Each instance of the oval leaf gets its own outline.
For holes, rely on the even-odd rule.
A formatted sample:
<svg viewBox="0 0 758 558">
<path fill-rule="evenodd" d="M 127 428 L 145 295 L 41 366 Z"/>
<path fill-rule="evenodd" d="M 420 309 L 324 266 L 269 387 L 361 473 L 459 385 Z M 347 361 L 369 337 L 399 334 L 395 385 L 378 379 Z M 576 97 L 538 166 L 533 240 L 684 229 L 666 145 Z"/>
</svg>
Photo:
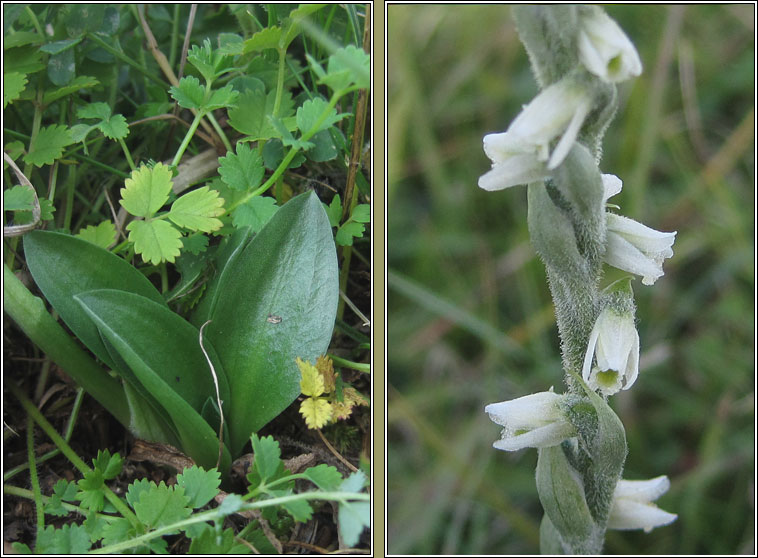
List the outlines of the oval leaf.
<svg viewBox="0 0 758 558">
<path fill-rule="evenodd" d="M 148 279 L 126 261 L 111 253 L 80 238 L 54 232 L 34 231 L 24 236 L 24 246 L 27 263 L 35 281 L 44 295 L 75 335 L 98 357 L 112 368 L 116 368 L 100 337 L 98 330 L 82 307 L 74 300 L 74 296 L 94 289 L 115 289 L 137 294 L 164 305 L 163 298 Z"/>
<path fill-rule="evenodd" d="M 234 456 L 240 451 L 248 438 L 292 403 L 300 392 L 300 375 L 296 362 L 297 357 L 313 361 L 327 350 L 332 335 L 338 299 L 338 278 L 336 251 L 328 219 L 316 195 L 312 192 L 298 196 L 282 206 L 239 256 L 225 269 L 218 286 L 217 298 L 211 314 L 213 321 L 207 328 L 209 338 L 216 349 L 225 370 L 233 398 L 226 417 L 234 427 L 230 448 Z"/>
</svg>

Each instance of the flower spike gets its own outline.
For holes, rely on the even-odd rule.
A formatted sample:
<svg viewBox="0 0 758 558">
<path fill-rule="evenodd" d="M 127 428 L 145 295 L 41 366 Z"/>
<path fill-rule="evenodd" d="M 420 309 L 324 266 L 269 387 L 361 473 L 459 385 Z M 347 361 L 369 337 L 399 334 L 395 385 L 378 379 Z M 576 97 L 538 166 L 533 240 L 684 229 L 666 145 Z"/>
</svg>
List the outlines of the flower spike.
<svg viewBox="0 0 758 558">
<path fill-rule="evenodd" d="M 649 480 L 637 481 L 619 480 L 614 491 L 608 523 L 608 529 L 627 530 L 642 529 L 646 532 L 650 532 L 653 528 L 667 525 L 676 520 L 678 516 L 660 509 L 651 503 L 667 492 L 670 486 L 669 479 L 664 475 Z"/>
</svg>

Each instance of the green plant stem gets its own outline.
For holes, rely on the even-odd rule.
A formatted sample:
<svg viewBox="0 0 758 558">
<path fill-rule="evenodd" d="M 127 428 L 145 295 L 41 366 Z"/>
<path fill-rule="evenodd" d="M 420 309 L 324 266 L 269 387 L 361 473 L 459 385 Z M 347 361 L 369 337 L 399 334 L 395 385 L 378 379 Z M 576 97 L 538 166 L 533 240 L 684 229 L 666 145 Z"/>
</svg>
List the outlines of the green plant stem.
<svg viewBox="0 0 758 558">
<path fill-rule="evenodd" d="M 179 163 L 190 142 L 202 119 L 203 115 L 203 111 L 198 111 L 185 136 L 171 164 L 172 167 L 176 167 Z"/>
<path fill-rule="evenodd" d="M 332 354 L 326 354 L 336 365 L 353 369 L 362 372 L 369 373 L 370 375 L 371 369 L 371 365 L 368 363 L 360 363 L 341 358 Z"/>
<path fill-rule="evenodd" d="M 224 146 L 228 152 L 233 150 L 230 142 L 225 133 L 215 118 L 211 111 L 205 114 L 208 119 L 215 130 L 219 136 Z"/>
<path fill-rule="evenodd" d="M 127 549 L 145 544 L 152 539 L 176 532 L 198 523 L 203 523 L 211 521 L 221 520 L 226 516 L 217 509 L 196 514 L 189 518 L 160 528 L 130 540 L 93 550 L 92 554 L 106 554 L 119 553 Z M 361 493 L 331 492 L 308 492 L 297 494 L 244 504 L 238 511 L 245 511 L 265 508 L 302 500 L 333 500 L 341 502 L 356 501 L 370 501 L 370 495 Z"/>
<path fill-rule="evenodd" d="M 36 465 L 34 447 L 34 422 L 30 414 L 27 418 L 27 456 L 30 472 L 30 478 L 32 486 L 35 504 L 37 520 L 37 537 L 44 529 L 44 520 L 45 522 L 44 510 Z"/>
<path fill-rule="evenodd" d="M 130 168 L 132 169 L 132 171 L 136 170 L 136 167 L 132 158 L 130 152 L 123 139 L 124 138 L 118 138 L 118 141 L 124 153 Z"/>
<path fill-rule="evenodd" d="M 77 391 L 67 423 L 64 438 L 66 442 L 70 441 L 82 403 L 84 394 L 84 391 L 80 386 Z M 6 482 L 30 466 L 28 462 L 15 467 L 4 473 L 3 478 Z M 48 452 L 37 458 L 37 463 L 42 463 L 60 454 L 60 450 L 56 448 Z"/>
<path fill-rule="evenodd" d="M 14 274 L 7 265 L 4 265 L 4 310 L 24 332 L 44 353 L 64 370 L 75 371 L 78 383 L 97 400 L 104 404 L 110 413 L 123 424 L 130 424 L 130 411 L 120 382 L 113 378 L 76 344 L 47 311 L 42 300 L 31 293 Z"/>
<path fill-rule="evenodd" d="M 181 4 L 175 4 L 172 21 L 172 27 L 169 52 L 169 64 L 172 68 L 176 66 L 176 58 L 178 47 L 178 37 L 179 33 L 178 30 L 179 26 L 180 10 Z"/>
<path fill-rule="evenodd" d="M 91 472 L 91 468 L 81 459 L 37 409 L 35 405 L 29 400 L 17 386 L 10 381 L 7 385 L 10 390 L 19 401 L 29 415 L 51 439 L 66 457 L 83 475 Z M 104 484 L 102 488 L 105 496 L 118 512 L 134 526 L 139 528 L 141 524 L 136 516 L 122 500 L 107 486 Z"/>
<path fill-rule="evenodd" d="M 85 37 L 91 40 L 123 62 L 134 68 L 146 77 L 166 90 L 171 86 L 159 78 L 156 77 L 146 70 L 146 69 L 135 62 L 120 51 L 112 47 L 93 33 L 88 32 Z"/>
<path fill-rule="evenodd" d="M 277 86 L 274 104 L 272 112 L 273 117 L 277 117 L 280 109 L 284 86 L 284 74 L 286 58 L 286 48 L 277 48 L 279 58 L 278 62 L 277 81 Z"/>
<path fill-rule="evenodd" d="M 41 36 L 47 38 L 36 16 L 29 6 L 25 6 L 25 10 L 37 32 Z"/>
</svg>

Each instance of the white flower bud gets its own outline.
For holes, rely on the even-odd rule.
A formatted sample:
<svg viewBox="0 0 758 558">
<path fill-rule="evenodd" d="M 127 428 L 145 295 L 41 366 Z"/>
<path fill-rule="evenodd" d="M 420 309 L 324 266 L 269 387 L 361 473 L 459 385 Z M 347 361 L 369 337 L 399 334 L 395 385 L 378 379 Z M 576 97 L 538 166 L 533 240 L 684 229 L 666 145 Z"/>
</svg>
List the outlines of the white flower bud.
<svg viewBox="0 0 758 558">
<path fill-rule="evenodd" d="M 615 21 L 599 8 L 585 10 L 581 18 L 581 29 L 578 36 L 579 56 L 580 60 L 587 70 L 608 82 L 619 82 L 640 75 L 642 66 L 639 56 L 633 44 Z"/>
<path fill-rule="evenodd" d="M 572 78 L 566 78 L 544 89 L 519 115 L 512 123 L 506 132 L 486 135 L 483 140 L 485 153 L 493 161 L 493 168 L 479 179 L 479 186 L 486 190 L 496 190 L 540 180 L 549 176 L 549 172 L 560 164 L 569 152 L 592 105 L 592 96 L 584 83 Z M 550 142 L 560 137 L 551 155 Z"/>
<path fill-rule="evenodd" d="M 607 264 L 643 277 L 642 284 L 651 285 L 664 274 L 662 268 L 663 260 L 673 255 L 672 246 L 675 240 L 676 232 L 663 232 L 657 231 L 631 219 L 611 213 L 606 213 L 607 235 L 607 244 L 604 258 Z"/>
<path fill-rule="evenodd" d="M 575 435 L 574 427 L 564 417 L 558 405 L 564 396 L 553 393 L 551 387 L 551 391 L 532 394 L 508 401 L 486 405 L 485 411 L 493 422 L 504 427 L 500 439 L 493 444 L 494 448 L 508 451 L 514 451 L 528 447 L 542 448 L 557 445 L 566 439 Z"/>
<path fill-rule="evenodd" d="M 677 519 L 677 515 L 666 512 L 651 503 L 656 500 L 669 489 L 670 485 L 668 478 L 664 475 L 653 479 L 642 481 L 630 481 L 622 480 L 618 481 L 614 493 L 607 526 L 611 529 L 624 530 L 643 529 L 649 533 L 653 528 L 670 524 Z"/>
<path fill-rule="evenodd" d="M 622 389 L 628 389 L 637 379 L 639 364 L 639 337 L 634 324 L 634 317 L 632 313 L 620 313 L 614 308 L 606 306 L 600 313 L 591 332 L 583 365 L 582 377 L 592 390 L 599 390 L 605 395 L 611 395 Z"/>
</svg>

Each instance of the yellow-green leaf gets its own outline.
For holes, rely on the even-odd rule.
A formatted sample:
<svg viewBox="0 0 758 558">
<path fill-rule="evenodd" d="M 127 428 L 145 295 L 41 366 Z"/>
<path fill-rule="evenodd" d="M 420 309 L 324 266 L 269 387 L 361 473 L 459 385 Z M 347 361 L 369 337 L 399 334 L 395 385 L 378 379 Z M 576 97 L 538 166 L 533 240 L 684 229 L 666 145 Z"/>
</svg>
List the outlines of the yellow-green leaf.
<svg viewBox="0 0 758 558">
<path fill-rule="evenodd" d="M 332 413 L 332 408 L 328 401 L 309 397 L 302 402 L 299 411 L 304 418 L 307 426 L 312 429 L 318 429 L 327 424 L 331 417 Z"/>
<path fill-rule="evenodd" d="M 143 217 L 150 217 L 164 205 L 168 199 L 172 186 L 172 169 L 158 162 L 154 167 L 150 168 L 144 165 L 132 172 L 130 178 L 125 179 L 125 188 L 120 189 L 121 199 L 120 204 L 132 215 Z"/>
<path fill-rule="evenodd" d="M 322 376 L 314 365 L 309 362 L 301 360 L 299 357 L 295 360 L 301 373 L 301 380 L 300 384 L 302 393 L 307 396 L 316 397 L 324 393 L 324 381 Z"/>
<path fill-rule="evenodd" d="M 224 225 L 217 217 L 224 213 L 224 199 L 219 197 L 218 191 L 211 190 L 207 185 L 182 196 L 173 203 L 168 218 L 177 225 L 194 231 L 211 232 L 217 230 Z"/>
<path fill-rule="evenodd" d="M 165 261 L 173 263 L 180 252 L 183 245 L 181 239 L 181 233 L 168 222 L 160 220 L 147 221 L 139 220 L 130 222 L 126 229 L 130 231 L 128 240 L 134 243 L 135 252 L 142 255 L 143 261 L 156 265 Z"/>
<path fill-rule="evenodd" d="M 110 220 L 106 220 L 95 226 L 91 225 L 79 231 L 77 236 L 91 243 L 106 249 L 116 240 L 116 230 L 114 225 Z"/>
</svg>

